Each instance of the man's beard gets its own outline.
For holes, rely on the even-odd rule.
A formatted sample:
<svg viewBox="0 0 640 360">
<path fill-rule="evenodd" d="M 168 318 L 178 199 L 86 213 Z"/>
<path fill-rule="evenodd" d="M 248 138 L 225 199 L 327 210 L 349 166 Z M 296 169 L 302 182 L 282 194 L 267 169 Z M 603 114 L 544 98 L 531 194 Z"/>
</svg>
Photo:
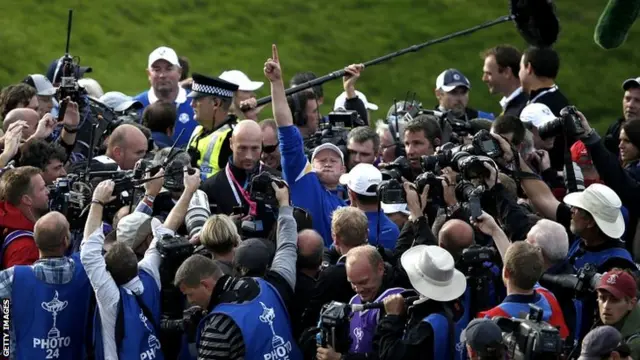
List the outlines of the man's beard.
<svg viewBox="0 0 640 360">
<path fill-rule="evenodd" d="M 33 213 L 36 218 L 39 218 L 47 214 L 50 210 L 48 206 L 42 208 L 38 208 L 36 207 L 32 208 Z"/>
</svg>

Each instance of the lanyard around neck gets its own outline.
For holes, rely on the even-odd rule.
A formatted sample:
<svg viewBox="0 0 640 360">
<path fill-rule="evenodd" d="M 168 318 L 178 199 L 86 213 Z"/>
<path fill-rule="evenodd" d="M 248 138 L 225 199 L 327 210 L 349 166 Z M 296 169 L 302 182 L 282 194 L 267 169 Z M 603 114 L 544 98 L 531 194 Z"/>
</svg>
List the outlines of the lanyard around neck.
<svg viewBox="0 0 640 360">
<path fill-rule="evenodd" d="M 243 205 L 241 200 L 240 195 L 241 194 L 244 199 L 249 206 L 250 210 L 249 214 L 253 216 L 257 215 L 257 205 L 255 201 L 251 201 L 249 192 L 245 188 L 249 181 L 249 175 L 245 181 L 245 186 L 241 186 L 236 179 L 231 170 L 229 162 L 226 164 L 225 170 L 229 184 L 234 195 L 235 199 L 239 206 Z M 262 166 L 260 165 L 259 173 Z"/>
</svg>

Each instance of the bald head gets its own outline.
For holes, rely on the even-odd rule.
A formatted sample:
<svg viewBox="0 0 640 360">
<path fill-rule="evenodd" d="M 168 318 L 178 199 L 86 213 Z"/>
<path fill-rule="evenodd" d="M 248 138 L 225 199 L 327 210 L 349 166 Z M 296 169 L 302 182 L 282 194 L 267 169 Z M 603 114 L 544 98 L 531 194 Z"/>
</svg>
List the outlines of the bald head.
<svg viewBox="0 0 640 360">
<path fill-rule="evenodd" d="M 27 140 L 26 139 L 35 133 L 40 117 L 38 113 L 34 110 L 29 108 L 15 108 L 8 113 L 3 122 L 3 129 L 6 133 L 10 125 L 20 120 L 26 121 L 28 127 L 23 128 L 23 139 Z"/>
<path fill-rule="evenodd" d="M 262 131 L 260 125 L 256 122 L 252 120 L 241 120 L 234 128 L 230 143 L 233 154 L 233 165 L 244 170 L 251 170 L 258 164 L 262 151 Z"/>
<path fill-rule="evenodd" d="M 376 247 L 369 245 L 362 245 L 349 250 L 346 256 L 346 270 L 347 278 L 355 292 L 365 301 L 371 301 L 375 298 L 379 291 L 381 286 L 384 273 L 384 262 Z"/>
<path fill-rule="evenodd" d="M 39 219 L 34 226 L 34 240 L 40 252 L 41 256 L 63 256 L 68 244 L 70 237 L 69 224 L 64 215 L 58 212 L 50 212 Z"/>
<path fill-rule="evenodd" d="M 324 243 L 322 238 L 319 233 L 314 230 L 307 229 L 300 232 L 299 231 L 297 244 L 298 248 L 298 258 L 297 262 L 298 268 L 309 269 L 318 269 L 322 263 L 324 251 Z"/>
<path fill-rule="evenodd" d="M 147 139 L 142 131 L 133 125 L 127 124 L 123 124 L 116 128 L 109 137 L 107 145 L 107 150 L 106 155 L 115 161 L 122 170 L 130 170 L 134 168 L 136 162 L 144 157 L 148 149 L 148 144 Z"/>
<path fill-rule="evenodd" d="M 458 219 L 451 219 L 442 226 L 438 235 L 439 246 L 450 252 L 456 260 L 462 253 L 462 251 L 472 245 L 474 240 L 473 229 L 470 224 Z"/>
</svg>

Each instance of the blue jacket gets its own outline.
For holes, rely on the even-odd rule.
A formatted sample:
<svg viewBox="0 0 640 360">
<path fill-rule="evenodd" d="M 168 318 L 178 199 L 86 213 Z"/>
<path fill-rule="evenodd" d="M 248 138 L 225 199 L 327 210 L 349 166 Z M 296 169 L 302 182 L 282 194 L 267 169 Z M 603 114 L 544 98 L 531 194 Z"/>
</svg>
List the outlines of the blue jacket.
<svg viewBox="0 0 640 360">
<path fill-rule="evenodd" d="M 385 215 L 383 211 L 378 212 L 365 212 L 368 219 L 369 231 L 369 244 L 376 246 L 376 245 L 381 244 L 384 248 L 392 250 L 395 249 L 395 245 L 400 233 L 398 226 L 394 223 Z M 380 220 L 380 233 L 378 237 L 377 229 L 378 217 Z"/>
<path fill-rule="evenodd" d="M 176 100 L 177 114 L 172 142 L 175 141 L 184 128 L 184 133 L 180 138 L 175 147 L 185 148 L 194 130 L 198 124 L 196 120 L 194 120 L 194 113 L 190 103 L 190 99 L 186 97 L 189 92 L 181 88 L 180 89 L 178 96 Z M 143 105 L 143 111 L 151 102 L 149 96 L 149 89 L 135 96 L 134 99 L 140 101 Z M 156 98 L 152 95 L 154 99 Z"/>
<path fill-rule="evenodd" d="M 12 290 L 12 322 L 15 333 L 16 349 L 15 359 L 82 359 L 84 355 L 87 324 L 89 320 L 89 301 L 92 294 L 92 289 L 84 269 L 80 261 L 78 253 L 71 256 L 75 263 L 74 274 L 72 280 L 65 284 L 48 284 L 36 278 L 31 266 L 15 266 Z"/>
<path fill-rule="evenodd" d="M 292 202 L 295 206 L 307 209 L 313 220 L 313 227 L 324 239 L 325 247 L 329 247 L 333 242 L 331 234 L 331 218 L 333 211 L 340 207 L 346 206 L 345 202 L 332 192 L 328 190 L 321 184 L 317 175 L 314 171 L 305 154 L 302 136 L 297 128 L 293 126 L 279 127 L 278 131 L 282 163 L 283 177 L 290 187 L 291 197 Z"/>
<path fill-rule="evenodd" d="M 144 292 L 137 299 L 134 294 L 122 287 L 119 288 L 121 302 L 118 310 L 124 323 L 124 332 L 122 340 L 118 347 L 118 354 L 120 359 L 146 359 L 163 360 L 163 355 L 156 327 L 160 322 L 160 290 L 152 276 L 144 271 L 140 271 L 139 275 L 144 287 Z M 94 334 L 95 356 L 97 360 L 104 359 L 104 349 L 102 341 L 100 315 L 96 308 L 94 323 Z M 151 313 L 153 319 L 149 319 L 139 305 L 138 300 L 142 302 Z M 116 321 L 116 343 L 118 342 L 117 335 L 118 324 Z"/>
<path fill-rule="evenodd" d="M 204 326 L 214 314 L 224 314 L 228 316 L 235 322 L 242 332 L 245 346 L 245 360 L 281 359 L 302 360 L 302 355 L 291 332 L 291 323 L 285 305 L 276 290 L 268 283 L 262 279 L 255 278 L 261 288 L 258 296 L 249 302 L 238 304 L 223 303 L 218 305 L 204 318 L 200 321 L 197 335 L 196 344 L 200 343 L 200 335 Z"/>
<path fill-rule="evenodd" d="M 152 132 L 152 134 L 151 135 L 155 145 L 159 148 L 157 149 L 162 149 L 167 147 L 171 147 L 173 143 L 173 140 L 167 134 L 160 132 Z"/>
</svg>

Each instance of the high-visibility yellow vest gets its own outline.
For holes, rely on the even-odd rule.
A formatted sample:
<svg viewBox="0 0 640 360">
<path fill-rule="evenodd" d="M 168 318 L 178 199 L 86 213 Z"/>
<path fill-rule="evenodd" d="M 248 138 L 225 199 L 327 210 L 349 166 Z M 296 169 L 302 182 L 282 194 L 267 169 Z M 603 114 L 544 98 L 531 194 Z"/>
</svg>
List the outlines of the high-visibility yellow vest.
<svg viewBox="0 0 640 360">
<path fill-rule="evenodd" d="M 227 137 L 231 135 L 232 127 L 228 124 L 226 124 L 213 132 L 199 139 L 198 138 L 203 131 L 203 127 L 199 125 L 194 130 L 189 142 L 189 147 L 197 149 L 200 155 L 197 164 L 201 172 L 201 178 L 204 180 L 221 170 L 219 162 L 219 158 L 222 146 Z"/>
</svg>

